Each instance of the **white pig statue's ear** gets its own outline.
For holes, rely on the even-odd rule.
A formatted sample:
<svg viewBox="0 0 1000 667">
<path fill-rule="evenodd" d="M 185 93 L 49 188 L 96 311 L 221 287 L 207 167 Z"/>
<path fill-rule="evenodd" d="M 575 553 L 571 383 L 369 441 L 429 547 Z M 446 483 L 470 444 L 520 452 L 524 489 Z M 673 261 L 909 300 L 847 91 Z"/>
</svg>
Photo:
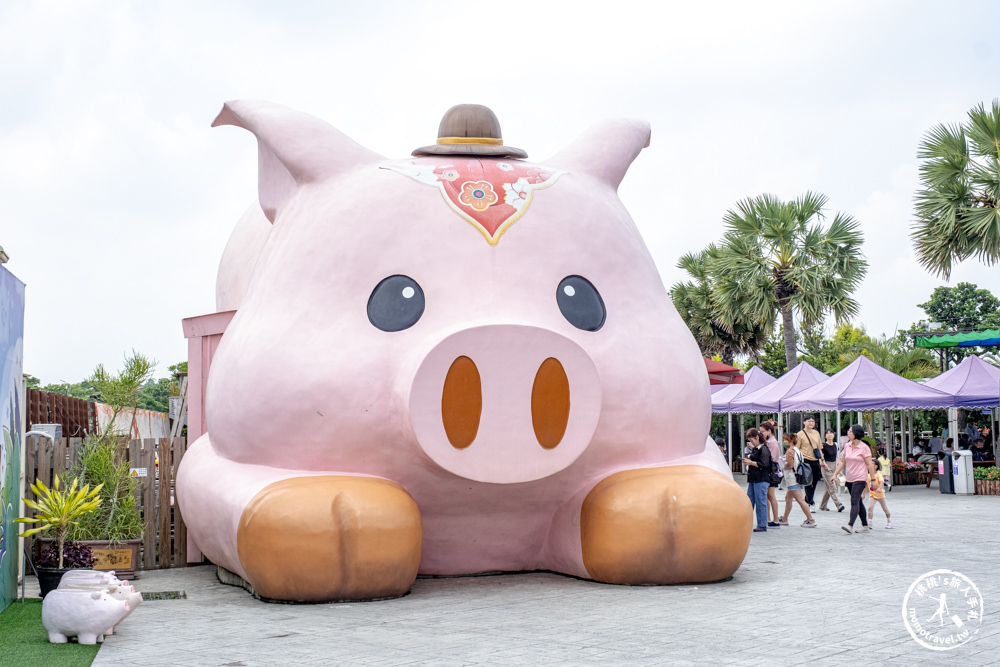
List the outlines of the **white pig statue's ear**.
<svg viewBox="0 0 1000 667">
<path fill-rule="evenodd" d="M 259 202 L 267 219 L 273 223 L 278 212 L 299 187 L 307 183 L 317 182 L 359 166 L 384 160 L 381 156 L 363 147 L 330 125 L 310 115 L 268 102 L 252 100 L 239 100 L 226 102 L 211 126 L 232 125 L 249 130 L 257 137 L 259 162 L 258 183 Z"/>
<path fill-rule="evenodd" d="M 576 140 L 550 159 L 542 163 L 571 172 L 587 174 L 617 189 L 630 165 L 642 149 L 649 146 L 650 134 L 649 122 L 629 119 L 614 119 L 602 122 L 590 128 Z"/>
</svg>

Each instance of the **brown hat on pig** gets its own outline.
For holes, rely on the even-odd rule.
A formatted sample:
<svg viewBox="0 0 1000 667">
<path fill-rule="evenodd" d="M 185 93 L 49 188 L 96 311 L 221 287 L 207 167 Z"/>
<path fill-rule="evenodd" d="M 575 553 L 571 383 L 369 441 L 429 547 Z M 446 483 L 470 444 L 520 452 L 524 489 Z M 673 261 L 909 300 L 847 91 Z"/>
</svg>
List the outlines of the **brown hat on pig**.
<svg viewBox="0 0 1000 667">
<path fill-rule="evenodd" d="M 526 158 L 528 153 L 520 149 L 503 145 L 500 124 L 495 114 L 488 107 L 475 104 L 460 104 L 451 108 L 445 113 L 439 126 L 437 144 L 418 148 L 411 153 L 415 156 L 432 156 L 445 155 Z"/>
</svg>

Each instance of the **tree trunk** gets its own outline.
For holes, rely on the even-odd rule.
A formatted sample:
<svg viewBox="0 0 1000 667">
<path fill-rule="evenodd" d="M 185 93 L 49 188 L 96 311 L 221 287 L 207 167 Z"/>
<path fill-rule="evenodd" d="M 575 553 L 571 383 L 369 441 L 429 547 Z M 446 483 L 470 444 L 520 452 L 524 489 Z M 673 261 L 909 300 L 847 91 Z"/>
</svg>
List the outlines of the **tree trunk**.
<svg viewBox="0 0 1000 667">
<path fill-rule="evenodd" d="M 722 352 L 720 356 L 722 363 L 732 366 L 734 358 L 734 354 L 733 349 L 727 346 Z"/>
<path fill-rule="evenodd" d="M 796 343 L 792 309 L 789 303 L 786 301 L 781 304 L 782 325 L 783 339 L 785 352 L 787 371 L 792 370 L 797 364 Z"/>
</svg>

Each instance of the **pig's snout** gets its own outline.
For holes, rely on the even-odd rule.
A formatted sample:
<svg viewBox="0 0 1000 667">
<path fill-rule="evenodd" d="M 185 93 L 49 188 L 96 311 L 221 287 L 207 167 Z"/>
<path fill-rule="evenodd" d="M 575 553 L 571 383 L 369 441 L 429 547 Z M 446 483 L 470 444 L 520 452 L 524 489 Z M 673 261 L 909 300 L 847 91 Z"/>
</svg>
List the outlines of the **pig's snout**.
<svg viewBox="0 0 1000 667">
<path fill-rule="evenodd" d="M 467 356 L 459 356 L 451 365 L 445 378 L 441 401 L 442 420 L 449 443 L 457 449 L 464 449 L 473 443 L 478 432 L 482 411 L 482 388 L 481 377 L 475 362 Z M 570 390 L 569 381 L 562 365 L 555 357 L 549 357 L 543 361 L 536 373 L 531 392 L 531 421 L 535 437 L 539 445 L 545 449 L 551 449 L 559 445 L 566 431 L 570 414 Z"/>
<path fill-rule="evenodd" d="M 410 395 L 411 422 L 420 445 L 437 464 L 460 476 L 484 482 L 507 483 L 531 481 L 553 474 L 573 463 L 590 442 L 600 414 L 601 390 L 595 364 L 577 343 L 551 331 L 521 325 L 492 325 L 472 328 L 447 336 L 426 355 L 415 376 Z"/>
</svg>

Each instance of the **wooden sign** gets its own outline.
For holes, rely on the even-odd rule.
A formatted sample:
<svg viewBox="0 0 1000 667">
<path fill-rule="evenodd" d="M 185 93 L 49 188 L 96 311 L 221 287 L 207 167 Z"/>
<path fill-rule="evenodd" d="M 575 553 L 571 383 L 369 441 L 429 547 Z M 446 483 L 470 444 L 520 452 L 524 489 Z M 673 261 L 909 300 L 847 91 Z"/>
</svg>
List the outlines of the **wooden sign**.
<svg viewBox="0 0 1000 667">
<path fill-rule="evenodd" d="M 133 570 L 132 555 L 132 549 L 127 548 L 96 548 L 92 550 L 93 555 L 96 561 L 93 567 L 96 570 Z"/>
</svg>

